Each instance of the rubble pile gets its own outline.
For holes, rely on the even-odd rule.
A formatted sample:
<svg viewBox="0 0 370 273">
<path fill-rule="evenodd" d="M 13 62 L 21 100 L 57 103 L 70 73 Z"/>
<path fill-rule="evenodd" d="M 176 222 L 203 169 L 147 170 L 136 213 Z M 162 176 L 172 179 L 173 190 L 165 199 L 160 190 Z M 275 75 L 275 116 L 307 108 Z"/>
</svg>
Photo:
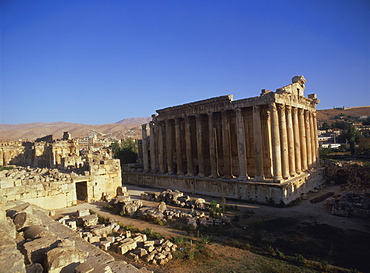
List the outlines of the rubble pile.
<svg viewBox="0 0 370 273">
<path fill-rule="evenodd" d="M 126 187 L 120 187 L 116 194 L 121 193 L 116 198 L 111 200 L 108 204 L 120 208 L 120 215 L 128 215 L 131 217 L 139 217 L 148 221 L 156 221 L 160 220 L 164 223 L 171 221 L 175 222 L 180 220 L 185 222 L 189 226 L 195 229 L 200 225 L 205 226 L 222 225 L 230 223 L 230 219 L 221 213 L 217 213 L 218 218 L 214 217 L 211 217 L 203 212 L 199 211 L 195 209 L 210 211 L 212 206 L 202 198 L 193 198 L 185 196 L 181 191 L 168 189 L 160 193 L 154 192 L 146 192 L 141 194 L 141 198 L 144 200 L 160 202 L 156 208 L 152 207 L 144 206 L 141 200 L 131 200 Z M 168 208 L 167 204 L 173 205 L 186 208 L 191 208 L 190 212 L 185 212 L 179 209 Z"/>
<path fill-rule="evenodd" d="M 172 191 L 171 189 L 168 189 L 160 193 L 156 192 L 145 192 L 141 194 L 141 198 L 144 200 L 161 202 L 162 201 L 166 203 L 166 204 L 170 204 L 175 206 L 187 208 L 195 208 L 197 209 L 209 211 L 210 209 L 210 204 L 206 202 L 203 198 L 191 198 L 191 197 L 186 195 L 186 196 L 181 192 L 177 190 Z"/>
<path fill-rule="evenodd" d="M 333 205 L 331 214 L 335 215 L 348 217 L 349 216 L 353 216 L 365 218 L 370 218 L 370 190 L 365 190 L 361 193 L 345 192 L 340 196 L 336 198 L 329 199 L 327 203 L 329 205 Z"/>
<path fill-rule="evenodd" d="M 325 178 L 329 181 L 333 181 L 337 184 L 350 184 L 355 185 L 368 184 L 370 180 L 370 167 L 366 165 L 359 165 L 358 162 L 354 163 L 355 162 L 340 162 L 329 160 L 322 160 L 322 166 L 326 168 L 325 174 Z"/>
<path fill-rule="evenodd" d="M 59 222 L 78 232 L 81 237 L 88 242 L 106 251 L 109 250 L 113 251 L 122 255 L 127 254 L 133 257 L 136 262 L 140 259 L 148 262 L 161 265 L 165 264 L 172 259 L 172 253 L 176 251 L 177 245 L 173 244 L 171 241 L 162 239 L 153 240 L 149 240 L 146 234 L 140 233 L 133 233 L 120 227 L 117 222 L 112 221 L 107 224 L 98 224 L 98 217 L 94 214 L 90 214 L 88 210 L 79 210 L 75 218 L 71 218 L 68 216 L 58 219 Z"/>
</svg>

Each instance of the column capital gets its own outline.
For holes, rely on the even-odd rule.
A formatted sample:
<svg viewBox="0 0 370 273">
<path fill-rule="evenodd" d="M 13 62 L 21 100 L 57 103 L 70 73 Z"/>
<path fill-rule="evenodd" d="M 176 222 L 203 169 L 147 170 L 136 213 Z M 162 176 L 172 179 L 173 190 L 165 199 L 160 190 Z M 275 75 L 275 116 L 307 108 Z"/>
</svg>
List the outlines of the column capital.
<svg viewBox="0 0 370 273">
<path fill-rule="evenodd" d="M 140 125 L 143 127 L 141 128 L 145 130 L 147 126 L 146 122 L 145 124 Z"/>
<path fill-rule="evenodd" d="M 292 109 L 292 106 L 288 105 L 285 105 L 285 109 L 289 111 L 293 110 Z"/>
<path fill-rule="evenodd" d="M 277 108 L 279 111 L 283 111 L 285 109 L 285 105 L 281 104 L 277 104 Z"/>
</svg>

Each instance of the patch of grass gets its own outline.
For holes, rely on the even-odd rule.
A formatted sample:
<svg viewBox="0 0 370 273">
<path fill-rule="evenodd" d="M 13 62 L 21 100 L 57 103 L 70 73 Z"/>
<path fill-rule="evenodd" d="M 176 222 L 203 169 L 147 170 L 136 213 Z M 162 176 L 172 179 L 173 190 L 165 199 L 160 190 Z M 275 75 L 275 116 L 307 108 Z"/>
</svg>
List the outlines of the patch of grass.
<svg viewBox="0 0 370 273">
<path fill-rule="evenodd" d="M 166 225 L 166 221 L 163 220 L 158 218 L 155 218 L 154 220 L 154 224 L 155 223 L 161 226 L 162 226 Z"/>
<path fill-rule="evenodd" d="M 108 204 L 106 204 L 102 207 L 105 209 L 110 211 L 114 211 L 116 209 L 114 207 Z"/>
<path fill-rule="evenodd" d="M 9 167 L 0 166 L 0 171 L 9 170 L 10 170 L 14 168 L 9 166 Z"/>
<path fill-rule="evenodd" d="M 151 227 L 147 227 L 146 229 L 141 232 L 145 234 L 148 236 L 152 235 L 153 233 L 153 229 Z"/>
<path fill-rule="evenodd" d="M 178 245 L 183 243 L 184 241 L 184 237 L 180 235 L 181 236 L 179 236 L 175 238 L 174 238 L 173 242 L 174 240 L 174 243 Z"/>
</svg>

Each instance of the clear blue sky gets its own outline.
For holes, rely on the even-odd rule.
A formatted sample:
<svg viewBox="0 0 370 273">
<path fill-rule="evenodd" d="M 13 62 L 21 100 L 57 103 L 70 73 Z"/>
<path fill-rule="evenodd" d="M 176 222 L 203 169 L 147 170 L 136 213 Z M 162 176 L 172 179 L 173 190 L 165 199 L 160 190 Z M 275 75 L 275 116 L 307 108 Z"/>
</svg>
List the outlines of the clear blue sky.
<svg viewBox="0 0 370 273">
<path fill-rule="evenodd" d="M 273 0 L 269 1 L 257 0 L 226 1 L 208 0 L 133 1 L 91 0 L 0 0 L 0 15 L 0 124 L 9 124 L 63 121 L 90 124 L 113 123 L 124 118 L 150 116 L 158 109 L 226 94 L 233 94 L 235 99 L 258 96 L 263 88 L 273 90 L 291 83 L 291 78 L 296 75 L 304 75 L 307 80 L 305 95 L 316 92 L 321 102 L 317 109 L 327 109 L 336 106 L 370 106 L 370 0 L 364 0 Z"/>
</svg>

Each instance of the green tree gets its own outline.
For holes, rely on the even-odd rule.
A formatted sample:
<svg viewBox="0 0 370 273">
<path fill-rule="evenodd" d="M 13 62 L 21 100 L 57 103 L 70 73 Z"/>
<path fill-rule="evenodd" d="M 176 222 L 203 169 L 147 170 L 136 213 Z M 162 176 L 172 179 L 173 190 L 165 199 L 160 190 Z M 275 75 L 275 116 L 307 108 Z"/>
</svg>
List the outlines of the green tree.
<svg viewBox="0 0 370 273">
<path fill-rule="evenodd" d="M 137 141 L 134 140 L 130 138 L 128 138 L 121 142 L 121 144 L 115 141 L 112 145 L 112 150 L 114 154 L 114 158 L 119 159 L 120 159 L 121 164 L 136 163 L 138 152 Z"/>
<path fill-rule="evenodd" d="M 321 127 L 322 130 L 326 130 L 331 128 L 331 126 L 326 122 L 324 122 Z"/>
<path fill-rule="evenodd" d="M 342 135 L 345 141 L 349 143 L 350 147 L 351 154 L 354 155 L 355 153 L 355 145 L 358 140 L 362 138 L 363 138 L 363 136 L 356 128 L 351 125 L 353 124 L 349 124 L 348 129 L 343 132 Z"/>
</svg>

